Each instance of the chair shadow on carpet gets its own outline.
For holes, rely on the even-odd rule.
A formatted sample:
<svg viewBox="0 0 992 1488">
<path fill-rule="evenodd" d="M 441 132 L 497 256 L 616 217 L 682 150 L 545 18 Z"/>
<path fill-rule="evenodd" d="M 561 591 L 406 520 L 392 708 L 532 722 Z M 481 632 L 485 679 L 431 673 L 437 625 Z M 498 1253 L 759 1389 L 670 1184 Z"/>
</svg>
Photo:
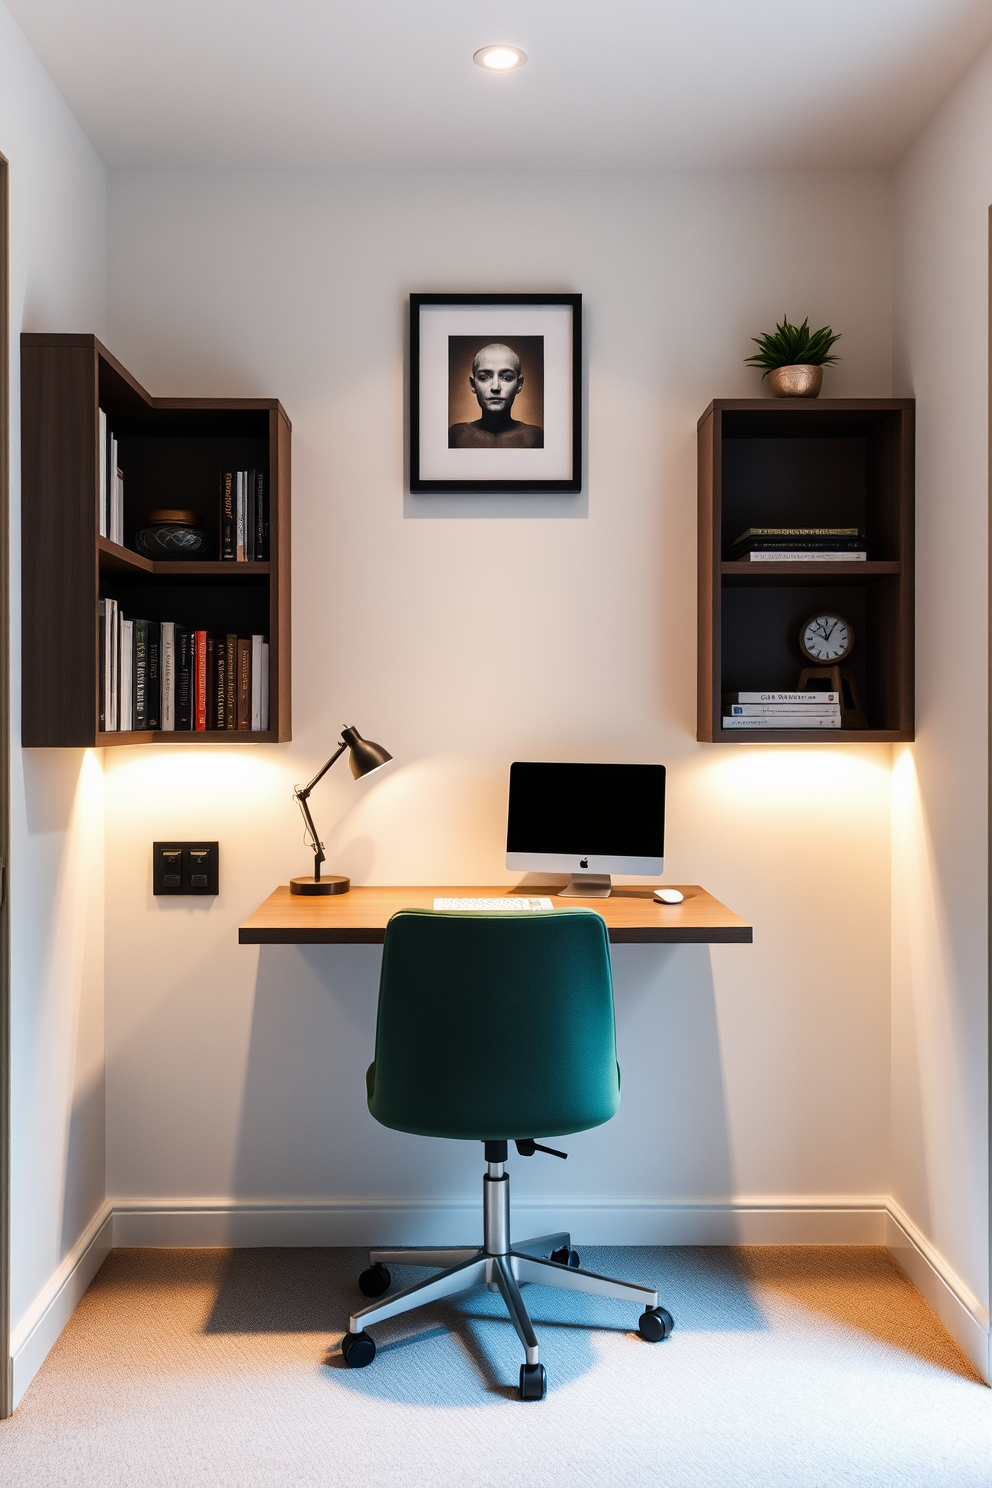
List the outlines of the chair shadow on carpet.
<svg viewBox="0 0 992 1488">
<path fill-rule="evenodd" d="M 374 1331 L 378 1351 L 372 1367 L 355 1371 L 345 1365 L 338 1348 L 350 1311 L 363 1303 L 355 1280 L 367 1262 L 365 1251 L 338 1249 L 233 1249 L 226 1258 L 205 1331 L 218 1334 L 317 1334 L 326 1338 L 326 1348 L 314 1353 L 335 1386 L 396 1403 L 454 1407 L 480 1402 L 480 1393 L 493 1402 L 515 1396 L 522 1351 L 500 1297 L 481 1288 L 379 1324 Z M 718 1248 L 589 1247 L 582 1256 L 589 1268 L 658 1286 L 661 1301 L 674 1314 L 678 1332 L 755 1332 L 767 1326 L 734 1250 Z M 560 1388 L 594 1368 L 607 1336 L 627 1335 L 631 1348 L 653 1348 L 636 1334 L 638 1308 L 629 1304 L 532 1285 L 524 1290 L 549 1375 L 549 1390 Z M 411 1267 L 396 1270 L 393 1285 L 403 1287 L 431 1273 Z"/>
</svg>

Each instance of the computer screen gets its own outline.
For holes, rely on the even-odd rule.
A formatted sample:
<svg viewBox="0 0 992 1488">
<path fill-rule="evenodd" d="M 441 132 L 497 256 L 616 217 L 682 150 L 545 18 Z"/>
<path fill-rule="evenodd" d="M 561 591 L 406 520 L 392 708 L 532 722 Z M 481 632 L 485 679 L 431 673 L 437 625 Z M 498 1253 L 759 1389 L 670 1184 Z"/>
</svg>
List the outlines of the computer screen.
<svg viewBox="0 0 992 1488">
<path fill-rule="evenodd" d="M 666 769 L 660 764 L 586 764 L 514 761 L 510 769 L 506 863 L 509 868 L 600 874 L 620 873 L 654 874 L 663 872 Z"/>
</svg>

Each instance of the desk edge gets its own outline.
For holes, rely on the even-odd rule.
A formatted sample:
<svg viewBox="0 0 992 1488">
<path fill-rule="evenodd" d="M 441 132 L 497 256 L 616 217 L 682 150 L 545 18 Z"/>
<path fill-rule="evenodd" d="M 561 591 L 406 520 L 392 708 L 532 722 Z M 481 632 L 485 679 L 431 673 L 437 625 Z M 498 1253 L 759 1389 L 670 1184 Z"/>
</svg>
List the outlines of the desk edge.
<svg viewBox="0 0 992 1488">
<path fill-rule="evenodd" d="M 609 929 L 609 940 L 613 944 L 753 944 L 753 928 L 743 924 L 736 926 L 712 927 L 617 927 Z M 241 926 L 239 930 L 239 945 L 358 944 L 384 944 L 385 930 L 373 927 L 339 928 L 332 930 L 320 927 L 302 927 L 298 929 Z"/>
</svg>

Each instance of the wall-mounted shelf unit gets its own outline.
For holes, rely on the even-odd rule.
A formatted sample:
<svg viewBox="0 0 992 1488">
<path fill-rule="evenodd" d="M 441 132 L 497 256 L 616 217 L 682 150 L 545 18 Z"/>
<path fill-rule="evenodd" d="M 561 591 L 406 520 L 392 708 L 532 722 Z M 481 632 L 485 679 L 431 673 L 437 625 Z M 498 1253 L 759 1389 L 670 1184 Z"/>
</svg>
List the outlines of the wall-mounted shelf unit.
<svg viewBox="0 0 992 1488">
<path fill-rule="evenodd" d="M 898 399 L 815 400 L 714 400 L 698 422 L 698 650 L 697 739 L 706 742 L 896 742 L 914 738 L 914 401 Z M 722 727 L 723 696 L 737 691 L 794 691 L 805 662 L 797 646 L 800 623 L 818 610 L 837 610 L 853 623 L 857 639 L 850 661 L 869 726 L 837 732 L 751 728 L 745 734 Z M 750 526 L 855 526 L 866 533 L 868 561 L 766 562 L 729 561 L 732 543 Z"/>
<path fill-rule="evenodd" d="M 82 747 L 158 743 L 179 744 L 273 742 L 291 739 L 290 612 L 290 423 L 277 399 L 153 399 L 93 335 L 24 334 L 21 343 L 22 466 L 22 743 L 28 747 Z M 100 599 L 115 598 L 123 615 L 221 633 L 264 634 L 269 642 L 269 727 L 266 731 L 100 731 Z M 252 467 L 266 472 L 269 510 L 269 558 L 267 562 L 153 561 L 133 550 L 134 535 L 154 508 L 198 510 L 218 554 L 220 471 Z M 104 411 L 119 443 L 119 463 L 124 473 L 124 545 L 100 536 L 99 410 Z"/>
</svg>

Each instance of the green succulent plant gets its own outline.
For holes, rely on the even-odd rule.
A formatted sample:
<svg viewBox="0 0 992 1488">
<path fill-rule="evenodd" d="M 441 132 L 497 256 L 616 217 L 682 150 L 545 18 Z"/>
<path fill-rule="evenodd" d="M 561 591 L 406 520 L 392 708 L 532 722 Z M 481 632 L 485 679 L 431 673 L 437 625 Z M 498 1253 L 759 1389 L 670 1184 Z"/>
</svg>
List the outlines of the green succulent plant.
<svg viewBox="0 0 992 1488">
<path fill-rule="evenodd" d="M 800 326 L 792 325 L 785 316 L 773 335 L 767 333 L 751 338 L 759 348 L 759 352 L 744 360 L 746 365 L 764 368 L 763 379 L 775 368 L 800 364 L 827 365 L 835 364 L 840 358 L 831 354 L 831 348 L 840 337 L 827 325 L 811 333 L 806 317 Z"/>
</svg>

